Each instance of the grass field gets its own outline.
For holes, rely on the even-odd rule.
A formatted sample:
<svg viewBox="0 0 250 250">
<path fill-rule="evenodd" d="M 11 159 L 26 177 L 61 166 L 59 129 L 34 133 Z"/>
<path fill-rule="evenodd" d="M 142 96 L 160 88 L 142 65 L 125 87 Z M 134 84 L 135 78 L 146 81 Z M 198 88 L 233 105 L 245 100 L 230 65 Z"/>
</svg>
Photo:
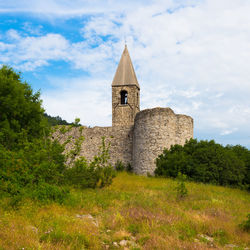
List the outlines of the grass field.
<svg viewBox="0 0 250 250">
<path fill-rule="evenodd" d="M 18 208 L 14 209 L 9 206 L 7 199 L 1 199 L 0 204 L 0 249 L 151 249 L 246 249 L 250 248 L 250 234 L 242 230 L 239 226 L 250 212 L 250 194 L 241 190 L 187 182 L 188 196 L 182 200 L 176 200 L 176 190 L 177 182 L 171 179 L 149 178 L 119 172 L 112 185 L 106 188 L 93 190 L 89 189 L 81 191 L 72 189 L 71 196 L 61 205 L 55 203 L 47 204 L 36 203 L 29 200 L 22 201 Z"/>
</svg>

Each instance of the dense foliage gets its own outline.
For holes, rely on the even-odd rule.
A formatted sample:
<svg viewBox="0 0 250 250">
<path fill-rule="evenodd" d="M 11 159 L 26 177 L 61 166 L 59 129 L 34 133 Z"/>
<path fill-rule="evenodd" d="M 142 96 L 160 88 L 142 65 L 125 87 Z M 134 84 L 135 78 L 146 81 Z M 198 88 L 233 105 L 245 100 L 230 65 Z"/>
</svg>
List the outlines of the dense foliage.
<svg viewBox="0 0 250 250">
<path fill-rule="evenodd" d="M 0 144 L 9 149 L 12 149 L 19 145 L 19 141 L 24 139 L 30 141 L 34 138 L 39 138 L 44 132 L 44 123 L 43 115 L 44 111 L 41 106 L 40 93 L 33 93 L 32 89 L 26 82 L 22 82 L 20 74 L 15 72 L 10 68 L 4 65 L 0 70 L 0 139 Z"/>
<path fill-rule="evenodd" d="M 206 183 L 211 183 L 221 185 L 244 187 L 249 189 L 250 185 L 250 151 L 244 147 L 239 145 L 235 146 L 223 146 L 214 142 L 213 140 L 209 141 L 202 141 L 198 142 L 196 139 L 192 139 L 183 146 L 177 145 L 172 146 L 169 150 L 165 149 L 161 155 L 160 154 L 156 160 L 157 167 L 155 173 L 157 176 L 172 177 L 176 178 L 179 172 L 186 175 L 191 180 Z"/>
<path fill-rule="evenodd" d="M 74 123 L 69 123 L 65 120 L 64 120 L 59 116 L 53 117 L 55 116 L 51 116 L 46 113 L 44 113 L 44 117 L 47 119 L 48 123 L 50 126 L 63 125 L 71 125 Z"/>
<path fill-rule="evenodd" d="M 85 185 L 77 185 L 81 188 L 92 187 L 102 187 L 111 184 L 114 175 L 112 167 L 107 164 L 108 151 L 104 148 L 100 155 L 93 159 L 90 165 L 82 159 L 72 162 L 72 170 L 67 169 L 65 164 L 67 156 L 63 156 L 64 146 L 50 139 L 50 126 L 47 121 L 48 117 L 44 113 L 41 103 L 39 92 L 33 93 L 32 88 L 25 82 L 22 83 L 20 73 L 16 73 L 13 69 L 3 66 L 0 70 L 0 170 L 0 196 L 10 197 L 14 206 L 23 196 L 44 201 L 53 200 L 61 203 L 69 193 L 69 189 L 65 185 L 74 185 L 73 181 L 81 175 L 81 182 L 85 182 Z M 83 140 L 78 140 L 73 151 L 75 158 Z M 75 122 L 69 126 L 69 129 L 75 126 L 79 126 L 80 119 L 78 117 Z M 95 186 L 91 183 L 95 178 L 97 180 Z M 93 180 L 89 181 L 91 175 Z"/>
<path fill-rule="evenodd" d="M 245 231 L 250 232 L 250 214 L 248 214 L 247 217 L 247 219 L 240 224 L 240 227 Z"/>
<path fill-rule="evenodd" d="M 83 157 L 79 157 L 78 159 L 74 160 L 73 166 L 66 171 L 65 176 L 66 183 L 74 186 L 80 188 L 94 188 L 99 187 L 101 188 L 109 185 L 112 183 L 112 179 L 116 176 L 115 170 L 109 162 L 109 150 L 110 144 L 106 145 L 105 140 L 105 136 L 102 139 L 102 145 L 100 146 L 100 150 L 98 154 L 93 159 L 90 163 Z M 76 147 L 77 149 L 77 142 Z"/>
</svg>

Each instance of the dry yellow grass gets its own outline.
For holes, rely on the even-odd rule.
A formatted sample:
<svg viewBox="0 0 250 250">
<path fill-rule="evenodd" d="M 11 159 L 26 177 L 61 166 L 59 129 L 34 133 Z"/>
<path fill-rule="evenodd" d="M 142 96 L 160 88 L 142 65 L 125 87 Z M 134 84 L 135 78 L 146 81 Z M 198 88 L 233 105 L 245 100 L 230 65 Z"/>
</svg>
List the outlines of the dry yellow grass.
<svg viewBox="0 0 250 250">
<path fill-rule="evenodd" d="M 239 229 L 239 224 L 246 219 L 246 215 L 250 212 L 250 194 L 241 190 L 194 183 L 185 183 L 188 190 L 188 196 L 182 200 L 177 201 L 175 188 L 177 184 L 174 180 L 157 178 L 150 178 L 120 173 L 114 180 L 110 187 L 99 190 L 72 190 L 72 195 L 61 205 L 55 203 L 44 205 L 27 200 L 22 202 L 17 210 L 7 206 L 7 200 L 1 200 L 0 213 L 0 249 L 125 249 L 209 249 L 213 248 L 222 249 L 229 249 L 230 244 L 236 246 L 230 249 L 242 249 L 250 247 L 250 234 Z"/>
</svg>

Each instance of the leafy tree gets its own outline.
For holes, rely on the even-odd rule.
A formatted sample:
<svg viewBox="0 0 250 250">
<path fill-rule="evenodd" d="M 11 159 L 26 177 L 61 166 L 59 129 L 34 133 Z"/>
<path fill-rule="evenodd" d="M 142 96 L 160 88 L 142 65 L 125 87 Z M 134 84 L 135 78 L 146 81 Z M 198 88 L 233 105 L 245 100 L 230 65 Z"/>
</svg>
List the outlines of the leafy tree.
<svg viewBox="0 0 250 250">
<path fill-rule="evenodd" d="M 212 140 L 210 141 L 199 141 L 192 139 L 183 146 L 177 145 L 172 146 L 169 150 L 165 149 L 161 155 L 160 154 L 156 160 L 157 167 L 154 173 L 159 176 L 172 177 L 176 178 L 179 172 L 187 176 L 190 180 L 207 183 L 211 183 L 221 185 L 237 186 L 242 187 L 242 186 L 249 187 L 249 150 L 240 146 L 230 146 L 224 147 Z"/>
<path fill-rule="evenodd" d="M 46 193 L 48 199 L 58 199 L 58 197 L 64 197 L 65 192 L 58 186 L 62 181 L 65 168 L 63 150 L 65 149 L 55 141 L 53 143 L 48 136 L 49 132 L 41 103 L 39 92 L 33 93 L 32 89 L 26 82 L 22 82 L 20 73 L 15 72 L 11 67 L 3 66 L 0 70 L 0 195 L 11 195 L 15 204 L 19 199 L 14 197 L 20 197 L 39 195 L 39 197 L 46 197 Z M 43 189 L 43 192 L 36 192 Z M 51 195 L 52 190 L 55 194 Z"/>
<path fill-rule="evenodd" d="M 0 143 L 9 149 L 13 149 L 16 145 L 17 147 L 19 141 L 24 139 L 29 141 L 34 138 L 38 138 L 42 136 L 44 131 L 44 122 L 43 115 L 44 111 L 41 105 L 40 94 L 39 92 L 33 93 L 32 89 L 27 83 L 22 81 L 20 73 L 15 72 L 11 67 L 3 66 L 0 70 L 0 132 Z"/>
<path fill-rule="evenodd" d="M 55 116 L 51 116 L 46 113 L 44 113 L 44 117 L 47 119 L 48 123 L 50 126 L 63 125 L 69 125 L 72 123 L 68 123 L 65 119 L 64 121 L 60 116 L 53 117 Z"/>
<path fill-rule="evenodd" d="M 49 126 L 64 125 L 70 125 L 77 126 L 81 126 L 80 121 L 79 117 L 78 119 L 77 117 L 76 120 L 74 122 L 70 123 L 65 120 L 64 120 L 59 116 L 51 116 L 46 113 L 44 113 L 44 117 L 47 119 Z"/>
<path fill-rule="evenodd" d="M 65 163 L 66 157 L 62 154 L 64 150 L 65 145 L 61 145 L 56 141 L 51 140 L 49 134 L 52 130 L 48 126 L 41 103 L 39 92 L 33 93 L 32 89 L 26 82 L 22 82 L 20 74 L 7 66 L 3 66 L 0 70 L 0 196 L 10 197 L 12 206 L 16 206 L 23 197 L 27 197 L 42 201 L 46 201 L 53 200 L 61 203 L 69 193 L 69 189 L 62 185 L 66 184 L 83 187 L 102 187 L 110 185 L 115 175 L 113 167 L 108 163 L 109 155 L 109 146 L 106 146 L 104 139 L 99 153 L 90 164 L 85 163 L 84 158 L 76 159 L 79 154 L 84 137 L 82 136 L 75 140 L 74 149 L 70 151 L 70 156 L 74 162 L 72 169 L 67 169 Z M 80 126 L 80 119 L 76 118 L 74 122 L 66 129 L 64 125 L 61 127 L 67 130 Z M 83 128 L 78 128 L 81 133 Z"/>
<path fill-rule="evenodd" d="M 246 170 L 245 168 L 246 173 L 243 182 L 243 184 L 247 186 L 250 191 L 250 150 L 240 145 L 233 146 L 229 145 L 228 144 L 227 148 L 232 151 L 237 155 L 237 157 L 244 161 Z"/>
</svg>

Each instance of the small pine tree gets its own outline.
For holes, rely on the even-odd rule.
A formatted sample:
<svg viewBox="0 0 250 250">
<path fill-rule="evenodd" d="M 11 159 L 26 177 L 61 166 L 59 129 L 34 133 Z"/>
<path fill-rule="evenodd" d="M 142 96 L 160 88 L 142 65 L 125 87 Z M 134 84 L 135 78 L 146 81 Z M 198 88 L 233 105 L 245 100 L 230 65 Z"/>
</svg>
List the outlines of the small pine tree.
<svg viewBox="0 0 250 250">
<path fill-rule="evenodd" d="M 177 194 L 177 199 L 179 200 L 184 198 L 188 195 L 188 191 L 185 185 L 185 182 L 187 178 L 186 175 L 182 174 L 179 171 L 177 178 L 178 183 L 176 188 Z"/>
</svg>

